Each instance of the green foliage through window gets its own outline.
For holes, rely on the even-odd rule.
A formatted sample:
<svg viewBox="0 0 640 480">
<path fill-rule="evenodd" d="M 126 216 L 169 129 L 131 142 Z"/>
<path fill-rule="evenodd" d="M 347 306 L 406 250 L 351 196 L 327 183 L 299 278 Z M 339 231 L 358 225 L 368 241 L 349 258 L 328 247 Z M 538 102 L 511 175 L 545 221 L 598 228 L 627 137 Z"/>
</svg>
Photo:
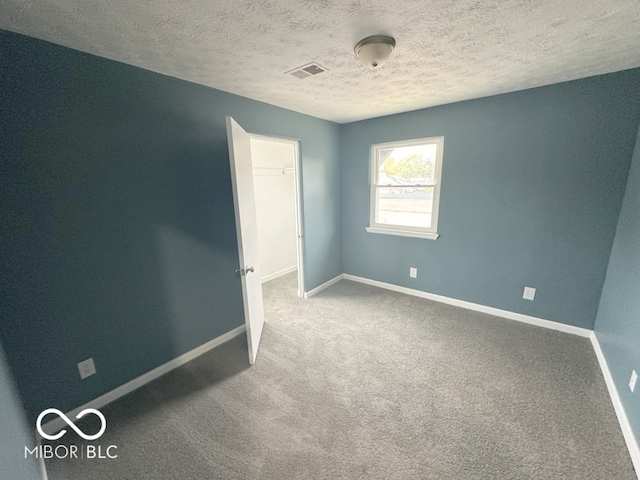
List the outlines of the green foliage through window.
<svg viewBox="0 0 640 480">
<path fill-rule="evenodd" d="M 423 160 L 422 155 L 418 154 L 412 154 L 402 158 L 397 161 L 392 157 L 388 157 L 383 164 L 383 171 L 390 176 L 398 176 L 407 179 L 416 179 L 433 178 L 433 163 L 427 162 Z"/>
</svg>

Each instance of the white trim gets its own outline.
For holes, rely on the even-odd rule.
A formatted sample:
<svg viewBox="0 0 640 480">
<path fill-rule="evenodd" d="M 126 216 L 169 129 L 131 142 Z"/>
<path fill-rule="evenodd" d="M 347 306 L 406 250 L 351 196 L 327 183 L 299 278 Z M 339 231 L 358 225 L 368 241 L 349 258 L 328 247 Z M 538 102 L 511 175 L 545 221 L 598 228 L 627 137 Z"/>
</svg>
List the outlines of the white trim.
<svg viewBox="0 0 640 480">
<path fill-rule="evenodd" d="M 439 237 L 438 233 L 421 232 L 415 231 L 401 230 L 388 228 L 370 227 L 366 227 L 366 231 L 369 233 L 391 235 L 398 236 L 419 238 L 426 239 L 435 240 Z"/>
<path fill-rule="evenodd" d="M 232 330 L 211 340 L 204 344 L 159 366 L 152 370 L 110 391 L 65 414 L 70 418 L 75 418 L 78 413 L 86 408 L 94 408 L 98 409 L 139 388 L 176 368 L 185 364 L 208 351 L 245 332 L 246 328 L 244 324 Z M 53 434 L 63 428 L 66 424 L 61 418 L 57 417 L 42 426 L 44 433 Z"/>
<path fill-rule="evenodd" d="M 269 281 L 280 277 L 293 272 L 297 270 L 299 266 L 295 265 L 294 265 L 292 266 L 284 269 L 274 273 L 266 276 L 262 278 L 262 283 L 265 283 Z"/>
<path fill-rule="evenodd" d="M 297 292 L 299 297 L 303 297 L 303 293 L 305 289 L 304 262 L 305 257 L 304 250 L 304 231 L 303 210 L 302 201 L 303 203 L 302 190 L 302 163 L 300 151 L 300 144 L 297 140 L 293 142 L 294 148 L 294 178 L 295 200 L 296 226 L 297 241 L 296 246 L 298 278 L 298 285 Z"/>
<path fill-rule="evenodd" d="M 604 377 L 607 388 L 619 423 L 637 476 L 640 480 L 640 448 L 636 439 L 622 403 L 619 394 L 612 376 L 605 356 L 598 341 L 596 333 L 592 332 L 590 339 Z"/>
<path fill-rule="evenodd" d="M 583 337 L 591 337 L 592 330 L 548 320 L 478 304 L 422 291 L 356 276 L 348 274 L 343 274 L 344 279 L 402 293 L 467 309 L 529 324 L 576 335 Z"/>
<path fill-rule="evenodd" d="M 307 299 L 315 295 L 321 291 L 327 288 L 345 278 L 345 274 L 341 274 L 315 288 L 307 292 L 304 292 L 304 298 Z"/>
</svg>

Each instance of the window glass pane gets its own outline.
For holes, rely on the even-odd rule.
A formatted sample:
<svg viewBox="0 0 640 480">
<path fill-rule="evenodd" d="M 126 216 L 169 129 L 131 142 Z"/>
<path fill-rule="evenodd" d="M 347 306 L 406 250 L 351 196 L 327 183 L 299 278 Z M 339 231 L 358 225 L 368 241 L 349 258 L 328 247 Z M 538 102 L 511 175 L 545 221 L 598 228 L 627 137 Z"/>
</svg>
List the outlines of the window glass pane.
<svg viewBox="0 0 640 480">
<path fill-rule="evenodd" d="M 437 144 L 424 144 L 422 145 L 383 148 L 377 149 L 378 155 L 377 159 L 378 171 L 378 185 L 400 185 L 431 184 L 435 183 L 435 168 Z"/>
<path fill-rule="evenodd" d="M 433 196 L 434 187 L 413 188 L 403 187 L 382 187 L 376 189 L 377 201 L 376 223 L 383 224 L 413 227 L 427 228 L 431 227 Z"/>
</svg>

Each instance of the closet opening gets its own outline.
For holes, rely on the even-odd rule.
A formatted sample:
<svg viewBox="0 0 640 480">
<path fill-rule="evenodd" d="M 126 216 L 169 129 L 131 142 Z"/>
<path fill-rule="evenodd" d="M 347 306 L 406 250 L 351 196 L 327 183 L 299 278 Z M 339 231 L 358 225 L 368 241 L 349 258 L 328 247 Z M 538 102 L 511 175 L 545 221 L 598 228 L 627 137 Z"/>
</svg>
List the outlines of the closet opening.
<svg viewBox="0 0 640 480">
<path fill-rule="evenodd" d="M 269 290 L 294 291 L 299 297 L 303 296 L 304 288 L 302 234 L 302 216 L 301 211 L 299 145 L 298 141 L 257 135 L 250 135 L 259 250 L 261 279 L 264 286 L 268 285 Z"/>
</svg>

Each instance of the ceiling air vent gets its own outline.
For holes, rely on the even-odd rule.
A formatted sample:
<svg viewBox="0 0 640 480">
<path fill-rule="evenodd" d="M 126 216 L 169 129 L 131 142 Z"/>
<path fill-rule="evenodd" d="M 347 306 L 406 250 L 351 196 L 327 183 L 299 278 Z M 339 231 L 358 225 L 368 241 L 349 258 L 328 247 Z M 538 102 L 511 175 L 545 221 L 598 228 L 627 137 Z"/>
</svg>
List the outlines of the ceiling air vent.
<svg viewBox="0 0 640 480">
<path fill-rule="evenodd" d="M 294 69 L 285 73 L 296 77 L 302 79 L 319 74 L 326 71 L 328 69 L 315 62 Z"/>
</svg>

